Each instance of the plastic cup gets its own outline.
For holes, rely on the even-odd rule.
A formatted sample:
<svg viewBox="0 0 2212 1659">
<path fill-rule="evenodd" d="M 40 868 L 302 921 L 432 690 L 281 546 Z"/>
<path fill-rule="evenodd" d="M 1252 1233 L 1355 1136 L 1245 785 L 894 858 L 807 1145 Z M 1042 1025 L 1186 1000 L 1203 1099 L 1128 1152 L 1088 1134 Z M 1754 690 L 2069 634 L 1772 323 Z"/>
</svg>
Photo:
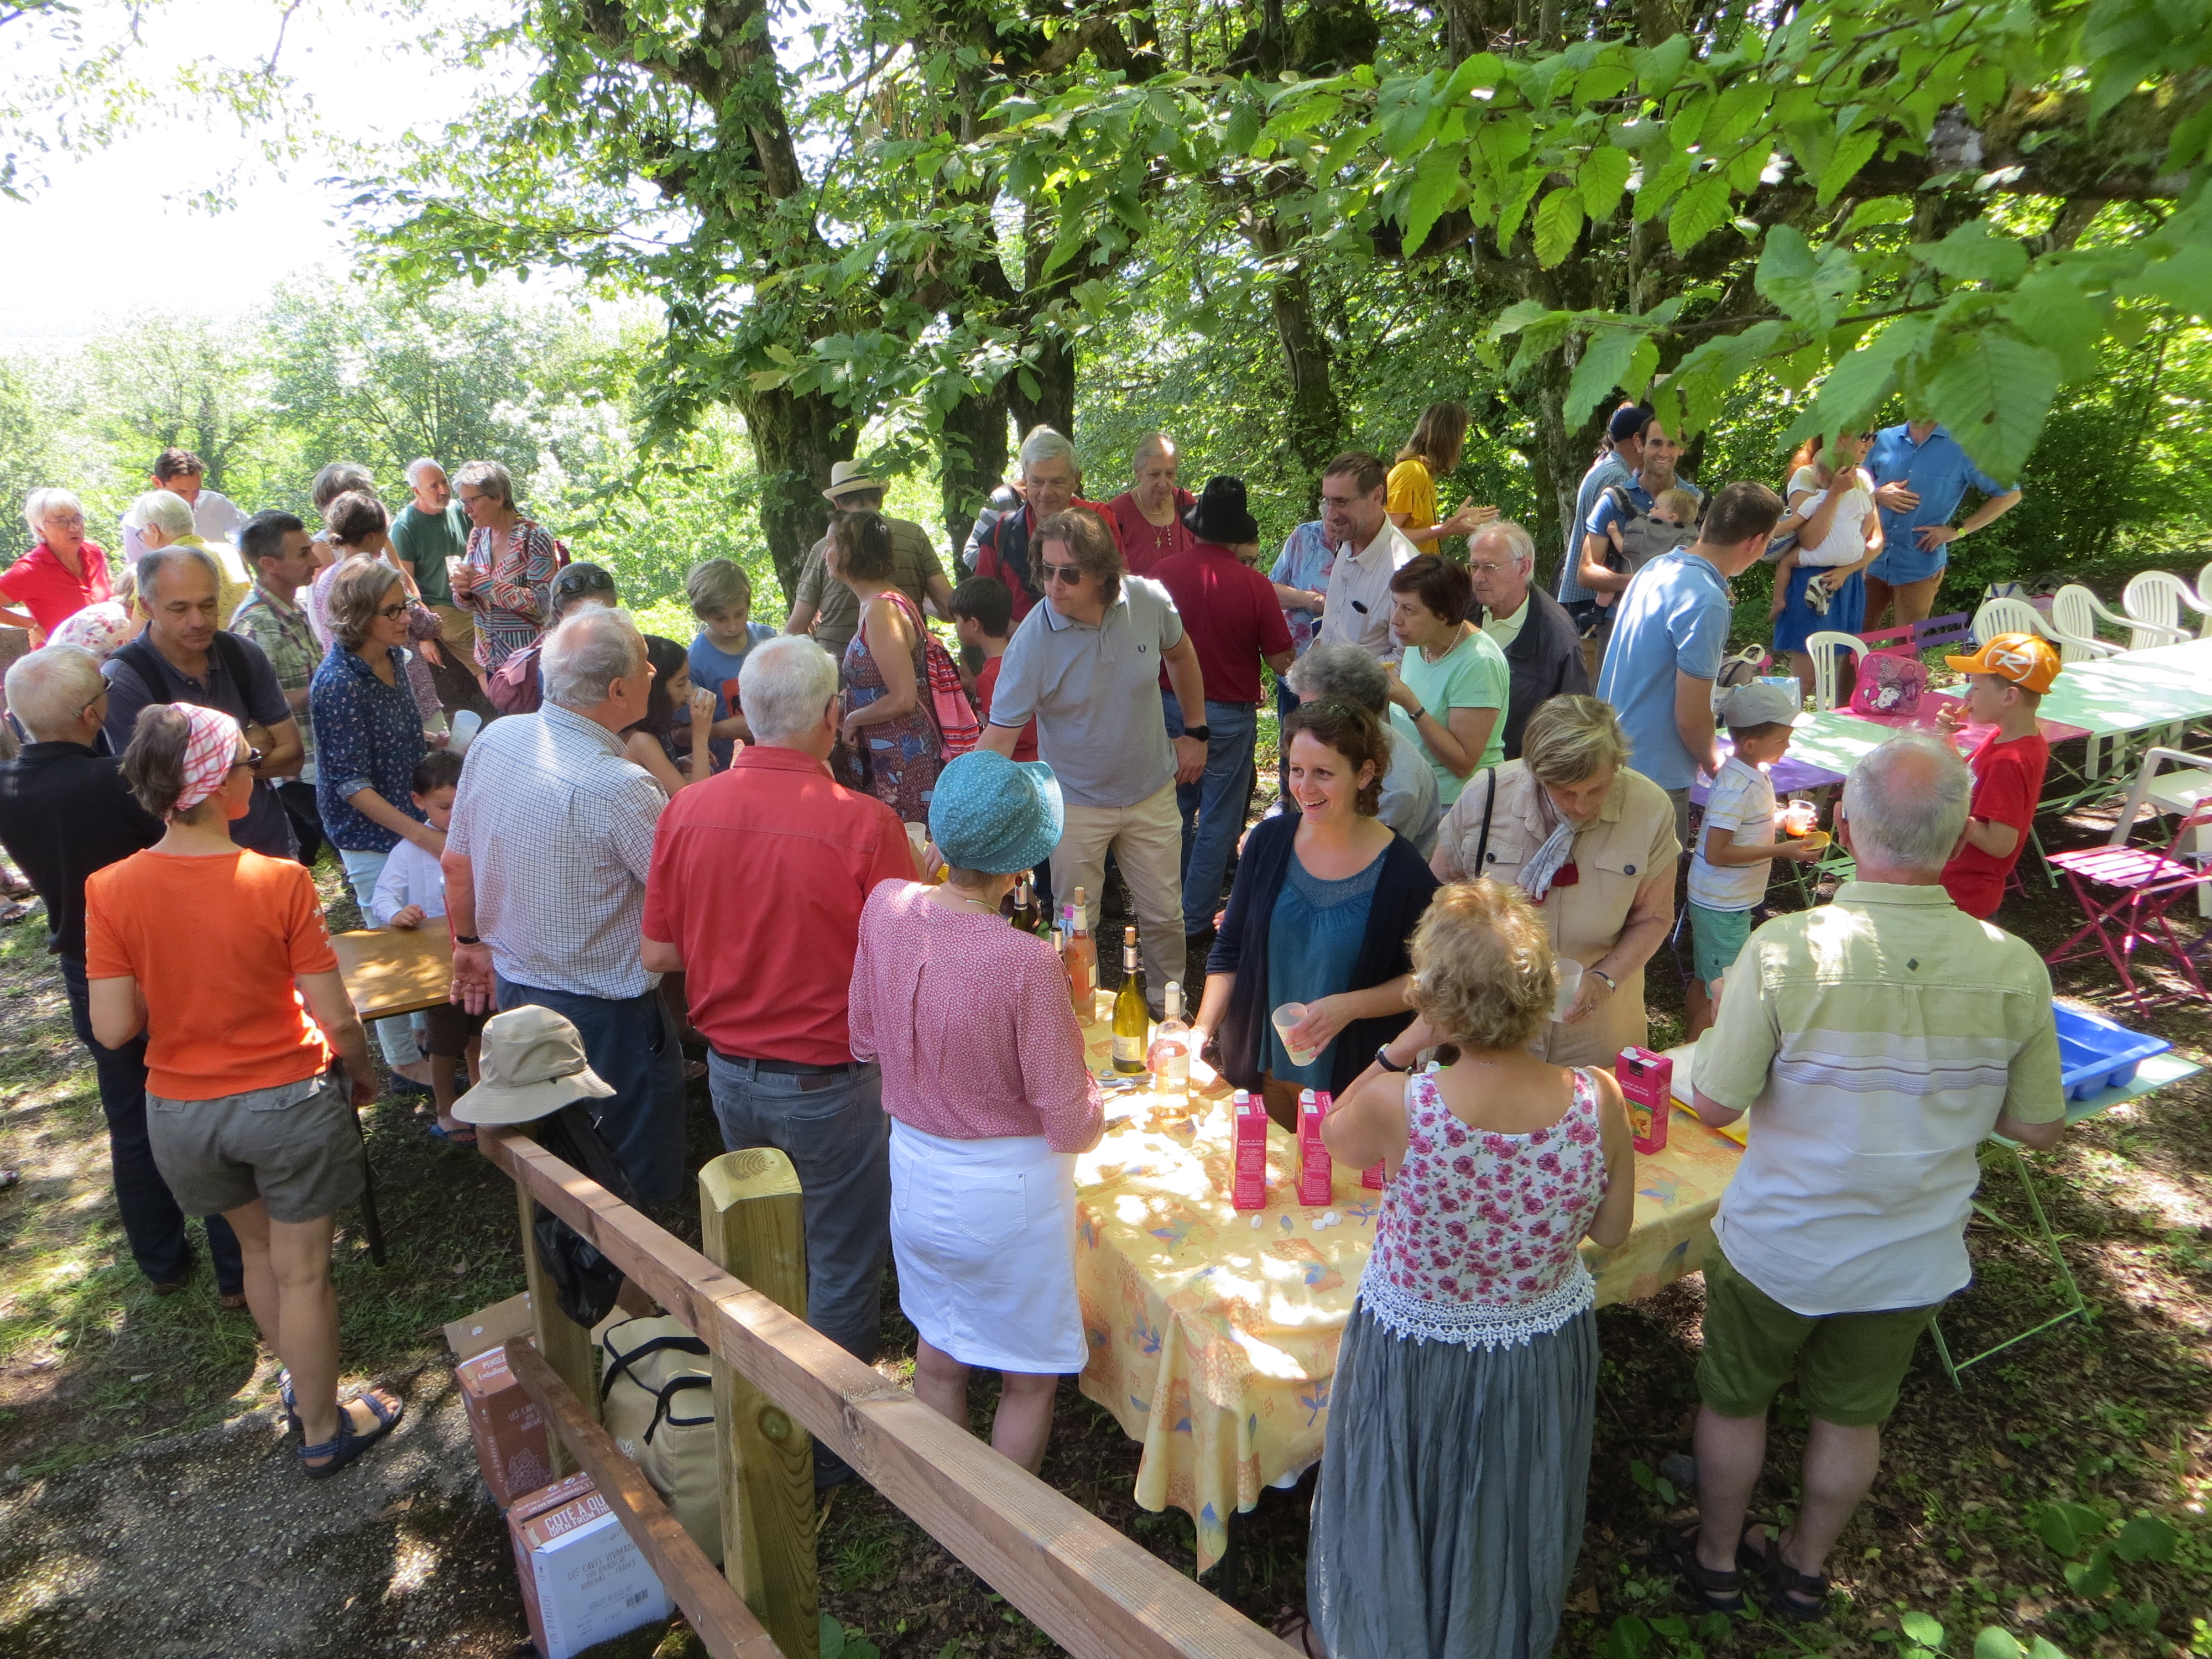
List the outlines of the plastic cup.
<svg viewBox="0 0 2212 1659">
<path fill-rule="evenodd" d="M 1304 1003 L 1291 1002 L 1277 1006 L 1270 1016 L 1279 1038 L 1293 1063 L 1299 1066 L 1310 1065 L 1320 1051 L 1316 1049 L 1302 1049 L 1292 1043 L 1290 1033 L 1306 1016 L 1309 1008 Z"/>
<path fill-rule="evenodd" d="M 1817 810 L 1810 801 L 1792 800 L 1786 808 L 1784 827 L 1787 834 L 1801 837 L 1813 830 L 1817 817 Z"/>
<path fill-rule="evenodd" d="M 1579 993 L 1584 975 L 1583 965 L 1570 957 L 1559 957 L 1555 959 L 1557 986 L 1552 1018 L 1555 1022 L 1564 1021 L 1572 1008 Z"/>
<path fill-rule="evenodd" d="M 455 754 L 464 754 L 481 728 L 482 723 L 480 715 L 475 710 L 465 709 L 457 713 L 452 720 L 449 748 Z"/>
</svg>

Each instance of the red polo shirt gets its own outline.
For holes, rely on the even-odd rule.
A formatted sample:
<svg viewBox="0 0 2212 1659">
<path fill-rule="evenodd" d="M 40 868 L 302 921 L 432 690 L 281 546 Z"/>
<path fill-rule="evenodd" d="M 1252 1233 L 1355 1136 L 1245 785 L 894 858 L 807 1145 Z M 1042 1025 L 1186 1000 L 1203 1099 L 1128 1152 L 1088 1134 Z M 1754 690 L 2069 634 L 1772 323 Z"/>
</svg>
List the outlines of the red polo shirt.
<svg viewBox="0 0 2212 1659">
<path fill-rule="evenodd" d="M 831 1066 L 850 1062 L 848 1008 L 861 911 L 868 893 L 879 881 L 915 878 L 902 823 L 884 802 L 837 786 L 822 763 L 797 750 L 751 744 L 738 752 L 730 769 L 679 792 L 659 818 L 641 917 L 645 937 L 677 946 L 684 960 L 686 994 L 693 1022 L 718 1051 L 730 1056 Z"/>
<path fill-rule="evenodd" d="M 72 574 L 43 541 L 0 574 L 0 594 L 21 605 L 33 617 L 42 634 L 49 636 L 70 617 L 90 605 L 113 598 L 105 552 L 89 541 L 82 544 L 78 555 L 81 574 Z"/>
<path fill-rule="evenodd" d="M 1114 524 L 1127 572 L 1139 575 L 1153 575 L 1154 567 L 1167 557 L 1189 550 L 1195 541 L 1182 520 L 1196 502 L 1190 492 L 1179 487 L 1174 493 L 1173 515 L 1168 526 L 1155 526 L 1144 515 L 1131 490 L 1121 493 L 1106 504 L 1105 512 Z"/>
<path fill-rule="evenodd" d="M 1228 547 L 1194 540 L 1190 551 L 1166 558 L 1152 568 L 1151 577 L 1168 588 L 1195 650 L 1203 675 L 1206 698 L 1210 702 L 1257 704 L 1261 691 L 1261 659 L 1293 648 L 1285 617 L 1267 578 L 1237 558 Z"/>
</svg>

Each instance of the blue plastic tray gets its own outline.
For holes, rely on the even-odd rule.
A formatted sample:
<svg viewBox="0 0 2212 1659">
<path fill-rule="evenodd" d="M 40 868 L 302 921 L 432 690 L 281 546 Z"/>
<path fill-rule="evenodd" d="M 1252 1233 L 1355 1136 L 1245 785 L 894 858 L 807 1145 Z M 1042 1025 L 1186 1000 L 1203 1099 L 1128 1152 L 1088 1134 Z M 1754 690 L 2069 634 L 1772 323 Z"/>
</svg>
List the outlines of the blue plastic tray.
<svg viewBox="0 0 2212 1659">
<path fill-rule="evenodd" d="M 2172 1048 L 2170 1041 L 2135 1032 L 2090 1013 L 2054 1002 L 2054 1012 L 2061 1054 L 2062 1081 L 2069 1100 L 2080 1101 L 2106 1091 L 2128 1086 L 2142 1061 Z"/>
</svg>

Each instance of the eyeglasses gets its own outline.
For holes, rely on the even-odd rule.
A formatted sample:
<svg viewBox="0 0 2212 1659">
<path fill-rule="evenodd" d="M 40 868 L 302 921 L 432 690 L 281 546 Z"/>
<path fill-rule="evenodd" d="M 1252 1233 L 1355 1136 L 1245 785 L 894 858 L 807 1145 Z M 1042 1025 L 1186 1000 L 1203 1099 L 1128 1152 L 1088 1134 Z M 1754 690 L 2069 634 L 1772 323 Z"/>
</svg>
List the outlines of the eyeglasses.
<svg viewBox="0 0 2212 1659">
<path fill-rule="evenodd" d="M 1071 586 L 1081 586 L 1085 573 L 1079 565 L 1072 563 L 1064 565 L 1042 562 L 1039 567 L 1041 580 L 1048 584 L 1058 583 Z"/>
<path fill-rule="evenodd" d="M 245 757 L 234 762 L 231 770 L 244 769 L 258 771 L 265 760 L 264 752 L 258 748 L 248 747 Z"/>
<path fill-rule="evenodd" d="M 397 604 L 381 607 L 377 613 L 380 618 L 389 621 L 401 619 L 408 615 L 410 608 L 408 602 L 403 601 Z"/>
<path fill-rule="evenodd" d="M 1497 574 L 1514 568 L 1512 564 L 1491 562 L 1470 562 L 1468 568 L 1470 574 Z"/>
</svg>

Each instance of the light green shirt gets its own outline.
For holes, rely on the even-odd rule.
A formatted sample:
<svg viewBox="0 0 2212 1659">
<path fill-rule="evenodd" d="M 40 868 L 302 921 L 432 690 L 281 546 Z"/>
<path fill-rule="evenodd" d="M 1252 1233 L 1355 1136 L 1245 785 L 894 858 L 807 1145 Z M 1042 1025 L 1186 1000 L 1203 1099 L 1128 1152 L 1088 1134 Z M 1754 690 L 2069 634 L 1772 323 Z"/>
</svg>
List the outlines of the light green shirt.
<svg viewBox="0 0 2212 1659">
<path fill-rule="evenodd" d="M 1532 600 L 1525 595 L 1522 606 L 1510 616 L 1502 617 L 1486 610 L 1480 625 L 1483 632 L 1503 653 L 1517 637 L 1531 614 Z"/>
<path fill-rule="evenodd" d="M 1491 708 L 1498 712 L 1474 775 L 1502 762 L 1505 720 L 1503 714 L 1510 696 L 1510 671 L 1498 643 L 1480 630 L 1474 630 L 1437 662 L 1431 663 L 1420 649 L 1407 649 L 1400 663 L 1401 678 L 1419 700 L 1421 708 L 1439 721 L 1449 724 L 1449 710 L 1456 708 Z M 1390 717 L 1398 730 L 1418 745 L 1437 775 L 1440 801 L 1448 811 L 1468 781 L 1444 765 L 1427 746 L 1409 712 L 1393 704 Z"/>
<path fill-rule="evenodd" d="M 1831 904 L 1773 918 L 1753 933 L 1728 979 L 1717 1024 L 1700 1040 L 1692 1072 L 1697 1090 L 1721 1106 L 1750 1110 L 1747 1149 L 1721 1202 L 1713 1231 L 1730 1264 L 1773 1299 L 1807 1316 L 1920 1307 L 1941 1302 L 1971 1279 L 1963 1234 L 1979 1174 L 1976 1152 L 2002 1112 L 2024 1123 L 2063 1117 L 2065 1105 L 2048 971 L 2033 949 L 2018 938 L 1959 910 L 1942 887 L 1844 883 Z"/>
</svg>

